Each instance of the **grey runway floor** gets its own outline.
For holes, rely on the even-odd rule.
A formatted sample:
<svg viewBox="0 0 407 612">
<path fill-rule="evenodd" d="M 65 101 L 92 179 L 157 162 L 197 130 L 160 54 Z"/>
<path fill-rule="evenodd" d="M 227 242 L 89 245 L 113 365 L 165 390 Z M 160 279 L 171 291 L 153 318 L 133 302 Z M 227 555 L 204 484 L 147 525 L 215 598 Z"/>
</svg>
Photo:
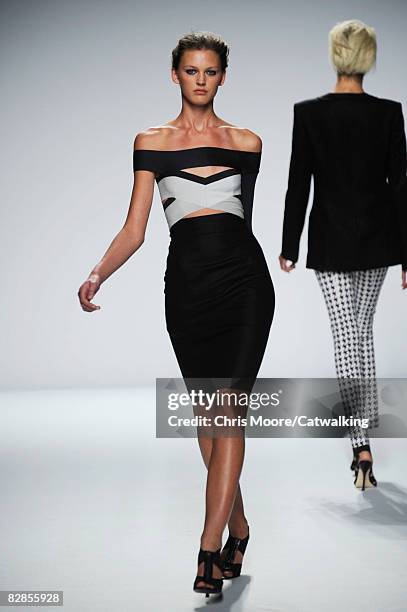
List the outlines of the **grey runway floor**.
<svg viewBox="0 0 407 612">
<path fill-rule="evenodd" d="M 350 469 L 351 451 L 349 439 L 247 439 L 245 462 L 241 482 L 251 534 L 240 579 L 225 582 L 222 599 L 207 598 L 192 591 L 203 521 L 206 469 L 200 456 L 197 439 L 156 439 L 155 434 L 155 389 L 124 389 L 9 392 L 1 394 L 0 460 L 1 510 L 0 589 L 5 590 L 64 590 L 64 606 L 49 608 L 69 612 L 186 612 L 203 610 L 208 605 L 221 612 L 405 612 L 407 608 L 406 586 L 407 548 L 407 439 L 372 439 L 378 488 L 361 493 L 354 488 Z M 44 610 L 48 608 L 26 606 L 6 609 Z"/>
</svg>

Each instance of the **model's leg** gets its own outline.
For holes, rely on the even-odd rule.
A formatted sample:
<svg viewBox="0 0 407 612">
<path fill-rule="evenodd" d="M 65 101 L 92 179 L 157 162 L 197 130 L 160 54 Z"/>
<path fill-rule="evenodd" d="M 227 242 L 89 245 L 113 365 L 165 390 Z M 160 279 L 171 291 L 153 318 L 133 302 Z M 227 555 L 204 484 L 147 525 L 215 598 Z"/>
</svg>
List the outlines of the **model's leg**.
<svg viewBox="0 0 407 612">
<path fill-rule="evenodd" d="M 244 538 L 247 534 L 247 528 L 248 522 L 244 512 L 244 507 L 240 484 L 238 486 L 234 504 L 232 510 L 228 524 L 228 528 L 232 535 L 239 538 Z M 207 468 L 208 468 L 213 446 L 213 439 L 205 436 L 198 436 L 198 442 L 203 460 Z M 238 558 L 236 562 L 241 562 Z"/>
<path fill-rule="evenodd" d="M 248 530 L 248 522 L 244 512 L 244 507 L 240 484 L 238 484 L 237 490 L 231 514 L 228 523 L 229 532 L 235 537 L 243 539 L 247 536 Z M 213 439 L 203 436 L 198 436 L 198 439 L 202 456 L 207 468 L 209 464 L 213 446 Z M 233 563 L 242 563 L 243 559 L 243 555 L 240 550 L 237 550 L 233 558 Z M 225 570 L 224 575 L 228 576 L 232 575 L 232 572 Z M 222 560 L 228 552 L 226 550 L 221 553 Z"/>
<path fill-rule="evenodd" d="M 361 368 L 354 279 L 354 272 L 321 271 L 315 270 L 316 276 L 324 296 L 330 320 L 334 343 L 335 365 L 342 401 L 347 418 L 359 416 L 361 397 L 360 381 L 361 377 Z M 368 444 L 368 440 L 365 436 L 365 431 L 360 426 L 352 425 L 349 429 L 349 436 L 353 448 Z"/>
<path fill-rule="evenodd" d="M 201 548 L 205 550 L 217 550 L 221 545 L 222 535 L 226 524 L 230 521 L 234 505 L 240 501 L 236 499 L 239 486 L 239 480 L 244 460 L 245 440 L 243 428 L 229 428 L 230 435 L 223 436 L 214 435 L 213 439 L 203 436 L 198 438 L 203 457 L 208 469 L 206 492 L 206 507 L 204 527 L 201 537 Z M 213 573 L 213 578 L 222 577 L 220 570 L 214 566 Z M 203 562 L 197 567 L 200 575 L 203 571 Z M 234 562 L 241 562 L 242 558 L 236 554 Z M 198 582 L 199 587 L 206 584 L 204 580 Z"/>
<path fill-rule="evenodd" d="M 241 491 L 240 484 L 238 484 L 236 495 L 231 514 L 228 523 L 228 527 L 231 534 L 236 537 L 243 538 L 247 535 L 248 523 L 244 511 L 243 499 Z M 205 465 L 208 469 L 213 447 L 213 435 L 205 435 L 205 429 L 198 427 L 197 430 L 198 435 L 197 436 L 201 454 Z M 205 415 L 205 410 L 197 408 L 193 411 L 195 415 Z M 240 563 L 241 559 L 237 558 L 236 562 Z M 240 551 L 238 551 L 237 556 L 241 555 Z"/>
<path fill-rule="evenodd" d="M 361 361 L 362 388 L 361 417 L 369 420 L 369 427 L 377 427 L 379 423 L 379 414 L 374 345 L 373 323 L 378 299 L 388 268 L 384 268 L 371 269 L 356 272 L 356 302 L 359 342 L 359 346 Z M 372 459 L 370 453 L 360 454 L 360 459 Z"/>
</svg>

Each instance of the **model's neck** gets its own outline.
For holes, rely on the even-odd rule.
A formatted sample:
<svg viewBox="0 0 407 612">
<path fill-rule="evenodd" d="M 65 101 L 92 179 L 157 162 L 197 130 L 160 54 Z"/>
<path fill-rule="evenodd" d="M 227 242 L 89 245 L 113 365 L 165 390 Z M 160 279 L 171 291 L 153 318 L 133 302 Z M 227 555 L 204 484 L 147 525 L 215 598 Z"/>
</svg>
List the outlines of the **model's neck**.
<svg viewBox="0 0 407 612">
<path fill-rule="evenodd" d="M 342 76 L 338 76 L 337 81 L 335 85 L 333 93 L 365 93 L 362 85 L 363 83 L 363 77 L 349 76 Z"/>
<path fill-rule="evenodd" d="M 211 128 L 218 126 L 221 122 L 215 113 L 213 107 L 212 102 L 202 106 L 194 105 L 190 103 L 185 99 L 183 99 L 181 110 L 175 121 L 178 127 L 181 127 L 197 134 L 205 132 Z"/>
</svg>

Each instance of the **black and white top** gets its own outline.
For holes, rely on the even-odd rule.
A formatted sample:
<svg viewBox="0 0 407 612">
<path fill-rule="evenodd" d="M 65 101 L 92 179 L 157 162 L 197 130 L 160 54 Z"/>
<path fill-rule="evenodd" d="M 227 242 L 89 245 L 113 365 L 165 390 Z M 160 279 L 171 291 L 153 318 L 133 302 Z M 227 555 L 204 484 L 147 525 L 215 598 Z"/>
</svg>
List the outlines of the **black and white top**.
<svg viewBox="0 0 407 612">
<path fill-rule="evenodd" d="M 159 150 L 137 149 L 133 150 L 133 171 L 146 170 L 154 171 L 169 228 L 186 215 L 204 208 L 209 208 L 235 214 L 243 219 L 252 232 L 252 212 L 255 184 L 260 165 L 261 153 L 207 146 L 177 150 Z M 229 168 L 205 177 L 186 171 L 186 168 L 217 166 Z"/>
</svg>

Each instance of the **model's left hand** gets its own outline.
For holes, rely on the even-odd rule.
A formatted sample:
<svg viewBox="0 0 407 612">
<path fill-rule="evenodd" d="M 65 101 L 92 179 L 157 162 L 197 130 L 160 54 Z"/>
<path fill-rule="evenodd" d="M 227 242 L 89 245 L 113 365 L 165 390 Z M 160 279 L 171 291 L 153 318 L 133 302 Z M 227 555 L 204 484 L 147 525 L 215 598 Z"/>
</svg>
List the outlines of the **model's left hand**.
<svg viewBox="0 0 407 612">
<path fill-rule="evenodd" d="M 402 289 L 406 289 L 407 287 L 407 272 L 406 270 L 402 270 Z"/>
<path fill-rule="evenodd" d="M 287 272 L 291 272 L 294 268 L 295 270 L 295 263 L 290 260 L 285 259 L 285 258 L 280 255 L 279 258 L 280 267 L 283 271 Z"/>
</svg>

